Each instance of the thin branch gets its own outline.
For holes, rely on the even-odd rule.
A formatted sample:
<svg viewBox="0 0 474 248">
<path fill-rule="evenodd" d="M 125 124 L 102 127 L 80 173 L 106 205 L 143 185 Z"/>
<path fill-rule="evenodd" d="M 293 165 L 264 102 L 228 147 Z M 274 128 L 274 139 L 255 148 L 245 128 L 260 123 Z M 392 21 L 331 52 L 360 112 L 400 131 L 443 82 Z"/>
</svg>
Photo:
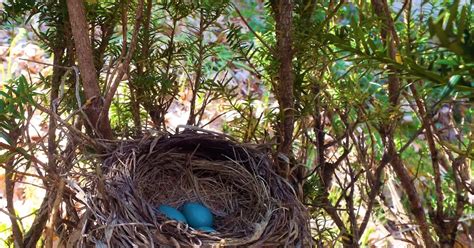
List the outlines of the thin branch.
<svg viewBox="0 0 474 248">
<path fill-rule="evenodd" d="M 50 248 L 54 247 L 53 246 L 54 230 L 55 223 L 56 225 L 56 220 L 58 213 L 62 197 L 65 184 L 64 180 L 60 178 L 59 181 L 56 186 L 57 188 L 55 196 L 53 203 L 51 207 L 51 213 L 49 217 L 49 222 L 46 226 L 46 235 L 45 233 L 46 238 L 45 247 Z"/>
<path fill-rule="evenodd" d="M 197 64 L 195 67 L 196 71 L 195 75 L 194 82 L 190 81 L 192 93 L 192 96 L 190 104 L 190 113 L 187 121 L 187 125 L 196 125 L 196 102 L 198 94 L 199 89 L 201 85 L 201 81 L 202 73 L 203 68 L 202 68 L 205 56 L 204 57 L 205 48 L 203 42 L 204 38 L 203 36 L 206 29 L 207 25 L 205 25 L 203 13 L 203 9 L 201 7 L 200 11 L 200 15 L 199 30 L 198 28 L 197 33 L 198 53 Z"/>
<path fill-rule="evenodd" d="M 138 36 L 143 16 L 144 0 L 140 0 L 135 13 L 136 19 L 133 32 L 132 34 L 132 38 L 128 52 L 122 64 L 122 66 L 119 70 L 119 73 L 115 76 L 115 80 L 112 84 L 106 95 L 101 113 L 100 114 L 100 118 L 104 118 L 109 114 L 107 114 L 111 105 L 111 103 L 116 92 L 119 84 L 122 80 L 123 75 L 127 72 L 130 65 L 131 59 L 137 45 L 138 40 Z"/>
<path fill-rule="evenodd" d="M 73 0 L 67 0 L 66 2 L 69 16 L 69 22 L 71 26 L 72 35 L 74 39 L 74 44 L 77 57 L 79 64 L 84 92 L 86 99 L 92 103 L 85 111 L 87 115 L 90 119 L 93 125 L 92 127 L 97 127 L 98 132 L 94 135 L 109 139 L 113 139 L 113 134 L 108 117 L 100 118 L 101 111 L 103 108 L 102 98 L 100 92 L 99 83 L 97 75 L 97 71 L 94 64 L 94 59 L 92 47 L 88 36 L 89 32 L 85 7 L 83 1 Z"/>
<path fill-rule="evenodd" d="M 249 24 L 241 13 L 236 4 L 232 4 L 236 12 L 239 16 L 246 26 L 252 33 L 262 44 L 270 53 L 275 54 L 277 54 L 276 53 L 275 49 L 272 49 L 254 30 Z"/>
<path fill-rule="evenodd" d="M 16 216 L 16 212 L 14 204 L 13 199 L 15 188 L 15 184 L 14 175 L 16 174 L 14 168 L 15 164 L 15 155 L 6 162 L 5 169 L 5 177 L 4 181 L 5 181 L 6 202 L 7 206 L 6 207 L 8 211 L 10 217 L 12 232 L 12 236 L 14 241 L 15 247 L 24 248 L 23 238 L 23 234 L 21 230 Z M 17 147 L 16 146 L 21 133 L 21 128 L 19 127 L 9 132 L 8 134 L 13 142 L 13 146 Z"/>
</svg>

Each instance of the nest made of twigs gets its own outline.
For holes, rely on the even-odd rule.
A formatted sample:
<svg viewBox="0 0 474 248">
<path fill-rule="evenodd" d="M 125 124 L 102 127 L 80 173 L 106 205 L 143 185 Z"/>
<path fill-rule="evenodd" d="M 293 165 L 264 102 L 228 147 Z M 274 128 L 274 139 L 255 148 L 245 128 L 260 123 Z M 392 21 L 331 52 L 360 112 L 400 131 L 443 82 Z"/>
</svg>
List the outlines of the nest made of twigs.
<svg viewBox="0 0 474 248">
<path fill-rule="evenodd" d="M 140 140 L 124 141 L 115 146 L 115 150 L 106 157 L 101 166 L 103 179 L 97 178 L 85 191 L 92 195 L 85 200 L 87 206 L 75 231 L 69 238 L 68 245 L 81 246 L 142 247 L 191 246 L 242 246 L 247 247 L 304 246 L 308 239 L 308 224 L 304 207 L 298 200 L 291 186 L 273 171 L 272 163 L 267 154 L 249 146 L 236 143 L 223 135 L 218 135 L 211 132 L 200 132 L 188 130 L 178 134 L 144 138 Z M 209 208 L 215 217 L 215 225 L 216 233 L 206 234 L 181 223 L 169 220 L 154 209 L 159 205 L 166 204 L 177 208 L 187 201 L 200 202 Z"/>
</svg>

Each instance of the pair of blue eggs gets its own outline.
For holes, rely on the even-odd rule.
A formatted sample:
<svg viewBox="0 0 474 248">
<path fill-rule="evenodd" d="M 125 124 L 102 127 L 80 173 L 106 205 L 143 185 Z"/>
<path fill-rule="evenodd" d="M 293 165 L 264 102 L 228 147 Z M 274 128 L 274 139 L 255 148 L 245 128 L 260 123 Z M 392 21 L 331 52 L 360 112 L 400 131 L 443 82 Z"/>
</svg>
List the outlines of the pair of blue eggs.
<svg viewBox="0 0 474 248">
<path fill-rule="evenodd" d="M 212 227 L 213 223 L 213 216 L 210 210 L 201 203 L 194 202 L 190 202 L 185 204 L 181 207 L 181 211 L 175 208 L 168 205 L 160 205 L 157 210 L 166 216 L 167 218 L 190 225 L 192 227 L 201 231 L 209 233 L 216 232 Z"/>
</svg>

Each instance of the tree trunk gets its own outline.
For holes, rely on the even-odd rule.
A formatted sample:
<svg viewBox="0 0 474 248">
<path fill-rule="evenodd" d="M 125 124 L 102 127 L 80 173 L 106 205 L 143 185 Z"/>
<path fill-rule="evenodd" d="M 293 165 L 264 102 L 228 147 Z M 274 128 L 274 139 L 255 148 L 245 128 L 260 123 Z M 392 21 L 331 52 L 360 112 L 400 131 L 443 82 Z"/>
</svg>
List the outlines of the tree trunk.
<svg viewBox="0 0 474 248">
<path fill-rule="evenodd" d="M 280 142 L 278 151 L 286 155 L 290 155 L 291 153 L 294 125 L 294 100 L 293 89 L 294 79 L 292 62 L 293 56 L 292 31 L 292 20 L 293 0 L 278 0 L 276 1 L 272 1 L 272 7 L 274 12 L 276 24 L 276 37 L 277 43 L 276 56 L 279 63 L 278 79 L 278 83 L 276 91 L 280 110 L 281 122 L 279 126 Z"/>
<path fill-rule="evenodd" d="M 396 146 L 394 140 L 394 129 L 397 122 L 392 120 L 390 123 L 385 123 L 381 128 L 388 139 L 387 146 L 388 155 L 392 158 L 391 163 L 392 167 L 399 179 L 404 191 L 407 194 L 410 205 L 410 209 L 419 227 L 420 232 L 426 247 L 437 247 L 432 238 L 429 231 L 429 227 L 419 194 L 416 189 L 414 182 L 396 149 Z M 397 51 L 397 45 L 400 43 L 394 25 L 392 17 L 391 19 L 389 8 L 386 0 L 373 0 L 371 1 L 374 12 L 382 21 L 381 35 L 383 43 L 388 47 L 390 57 L 394 60 L 396 59 Z M 388 69 L 392 71 L 388 78 L 388 87 L 390 104 L 394 109 L 398 105 L 400 93 L 400 81 L 392 65 Z"/>
<path fill-rule="evenodd" d="M 83 0 L 67 0 L 68 13 L 72 31 L 79 68 L 85 95 L 87 102 L 85 109 L 86 114 L 93 126 L 92 129 L 96 131 L 96 135 L 101 138 L 112 139 L 113 135 L 108 116 L 107 114 L 101 116 L 100 114 L 103 107 L 103 102 L 100 90 L 97 76 L 97 72 L 95 68 L 92 48 L 90 42 L 88 25 L 86 19 L 86 14 Z"/>
</svg>

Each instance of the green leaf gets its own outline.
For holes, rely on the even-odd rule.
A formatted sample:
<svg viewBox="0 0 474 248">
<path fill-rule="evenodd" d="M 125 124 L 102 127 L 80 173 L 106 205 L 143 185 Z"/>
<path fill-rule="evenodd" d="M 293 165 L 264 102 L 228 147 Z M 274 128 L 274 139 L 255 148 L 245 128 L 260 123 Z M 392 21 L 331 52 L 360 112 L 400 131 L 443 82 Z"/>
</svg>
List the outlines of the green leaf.
<svg viewBox="0 0 474 248">
<path fill-rule="evenodd" d="M 435 64 L 442 65 L 447 65 L 453 67 L 458 66 L 458 62 L 455 61 L 451 59 L 439 59 L 441 60 L 437 60 L 436 59 Z"/>
<path fill-rule="evenodd" d="M 8 94 L 5 92 L 4 91 L 0 91 L 0 95 L 1 95 L 7 99 L 12 99 L 13 97 L 9 94 Z"/>
<path fill-rule="evenodd" d="M 7 143 L 7 144 L 11 145 L 13 144 L 13 140 L 10 137 L 6 132 L 0 130 L 0 138 L 4 139 Z M 10 127 L 9 126 L 5 127 L 4 125 L 0 125 L 0 127 L 4 127 L 6 129 L 10 129 Z"/>
<path fill-rule="evenodd" d="M 451 77 L 450 78 L 448 84 L 444 87 L 443 92 L 442 90 L 440 101 L 444 99 L 453 91 L 455 86 L 460 82 L 462 77 L 459 75 L 455 75 Z"/>
<path fill-rule="evenodd" d="M 459 0 L 455 0 L 451 7 L 449 8 L 449 12 L 445 30 L 447 32 L 445 33 L 452 34 L 453 32 L 453 28 L 456 18 L 458 10 L 459 4 Z"/>
<path fill-rule="evenodd" d="M 5 153 L 0 155 L 0 163 L 6 163 L 16 154 L 12 152 L 7 152 Z"/>
<path fill-rule="evenodd" d="M 468 24 L 469 19 L 467 16 L 467 7 L 465 6 L 463 6 L 460 16 L 458 26 L 458 30 L 457 39 L 459 40 L 463 40 L 463 37 L 464 31 L 466 28 Z"/>
<path fill-rule="evenodd" d="M 429 23 L 430 29 L 431 31 L 432 29 L 431 35 L 437 37 L 439 40 L 441 44 L 446 45 L 450 43 L 449 40 L 448 34 L 443 30 L 442 26 L 442 22 L 436 22 L 438 23 L 431 22 Z"/>
</svg>

